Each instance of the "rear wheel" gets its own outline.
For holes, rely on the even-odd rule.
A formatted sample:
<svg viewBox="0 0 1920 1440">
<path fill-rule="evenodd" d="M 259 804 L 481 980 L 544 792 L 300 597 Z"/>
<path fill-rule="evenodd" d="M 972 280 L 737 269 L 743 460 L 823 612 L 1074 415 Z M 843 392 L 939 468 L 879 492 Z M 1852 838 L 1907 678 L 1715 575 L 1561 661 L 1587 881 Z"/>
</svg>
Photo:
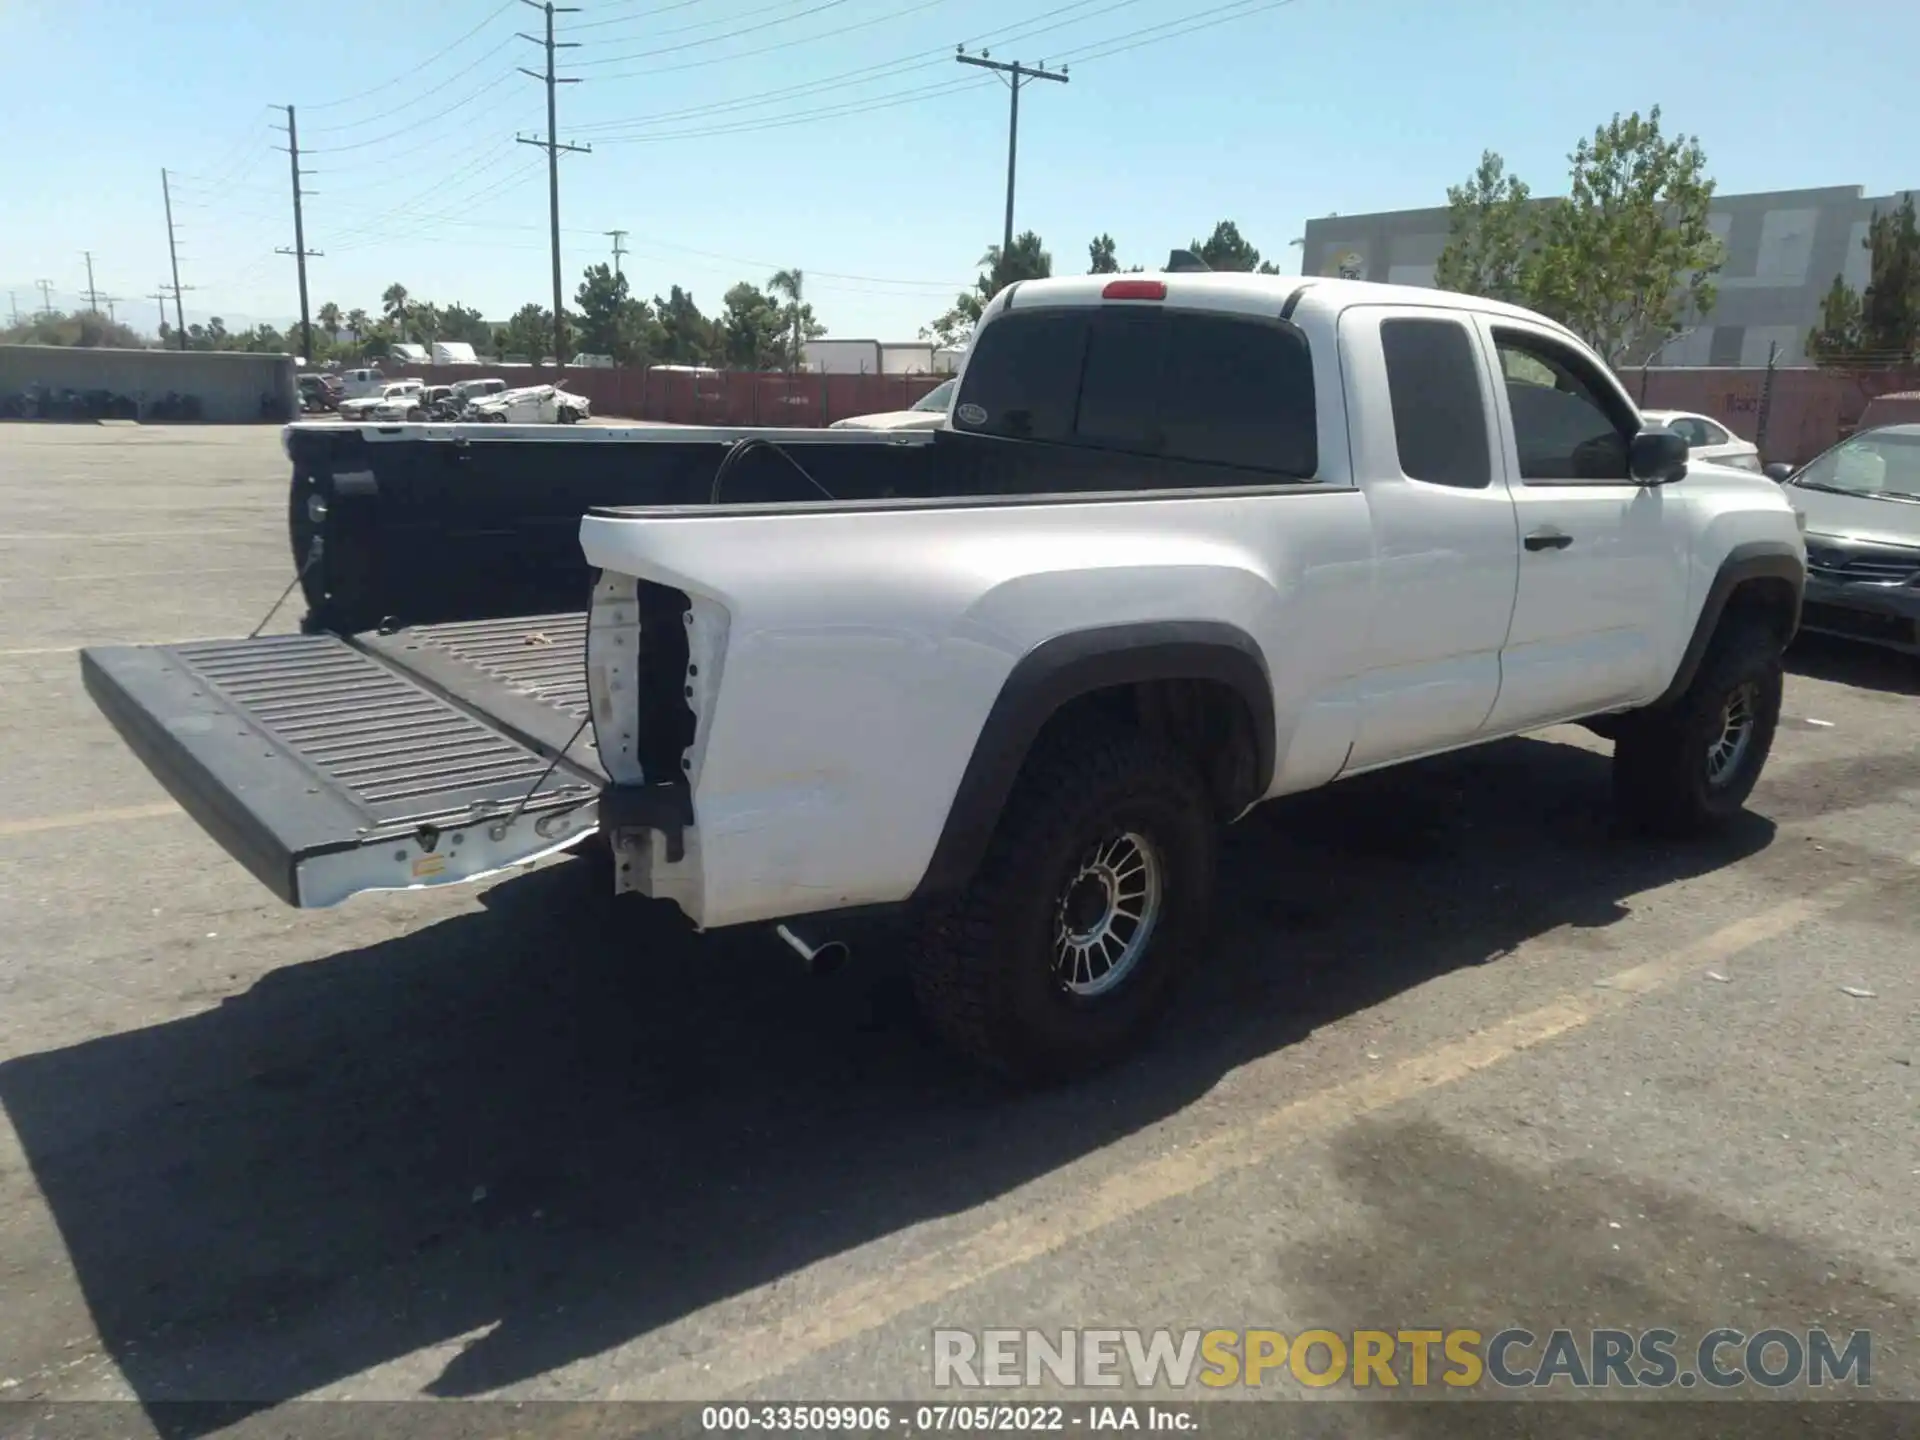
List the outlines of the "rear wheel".
<svg viewBox="0 0 1920 1440">
<path fill-rule="evenodd" d="M 1121 1059 L 1146 1036 L 1194 959 L 1212 906 L 1215 820 L 1205 784 L 1185 759 L 1129 729 L 1101 727 L 1049 736 L 1029 760 L 977 874 L 965 892 L 924 919 L 914 944 L 913 979 L 921 1006 L 943 1038 L 970 1057 L 1015 1080 L 1036 1082 L 1085 1073 Z"/>
<path fill-rule="evenodd" d="M 1767 626 L 1735 620 L 1717 635 L 1688 690 L 1665 710 L 1628 717 L 1619 728 L 1614 764 L 1615 800 L 1628 820 L 1651 833 L 1673 837 L 1693 836 L 1720 827 L 1741 812 L 1766 763 L 1778 723 L 1783 691 L 1783 667 L 1779 643 Z"/>
</svg>

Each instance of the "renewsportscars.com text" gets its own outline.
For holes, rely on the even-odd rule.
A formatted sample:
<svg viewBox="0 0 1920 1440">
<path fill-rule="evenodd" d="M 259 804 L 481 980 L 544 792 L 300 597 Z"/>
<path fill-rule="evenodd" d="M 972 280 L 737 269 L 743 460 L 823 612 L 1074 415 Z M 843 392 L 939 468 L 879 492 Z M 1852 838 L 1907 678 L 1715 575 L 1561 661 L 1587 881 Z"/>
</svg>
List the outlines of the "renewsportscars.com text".
<svg viewBox="0 0 1920 1440">
<path fill-rule="evenodd" d="M 1288 1384 L 1317 1388 L 1345 1385 L 1358 1389 L 1446 1387 L 1665 1389 L 1871 1385 L 1871 1333 L 1857 1330 L 1838 1338 L 1823 1330 L 1715 1328 L 1690 1339 L 1671 1329 L 1532 1330 L 1510 1326 L 1492 1332 L 1468 1328 L 1281 1332 L 1267 1329 L 1153 1330 L 935 1330 L 932 1376 L 936 1387 L 957 1389 L 1039 1387 L 1225 1388 Z"/>
</svg>

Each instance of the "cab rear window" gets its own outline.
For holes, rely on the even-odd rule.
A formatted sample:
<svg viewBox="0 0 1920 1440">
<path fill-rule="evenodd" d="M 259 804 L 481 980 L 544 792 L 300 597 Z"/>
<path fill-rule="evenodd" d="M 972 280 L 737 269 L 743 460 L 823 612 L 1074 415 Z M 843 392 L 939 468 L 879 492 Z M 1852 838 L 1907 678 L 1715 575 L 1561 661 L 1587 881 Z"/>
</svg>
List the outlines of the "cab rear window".
<svg viewBox="0 0 1920 1440">
<path fill-rule="evenodd" d="M 1313 377 L 1307 343 L 1296 327 L 1274 318 L 1182 310 L 1159 306 L 1117 305 L 1103 307 L 1014 310 L 982 328 L 952 412 L 954 428 L 978 434 L 1154 457 L 1178 464 L 1161 473 L 1129 467 L 1135 485 L 1171 488 L 1312 480 L 1318 468 Z"/>
</svg>

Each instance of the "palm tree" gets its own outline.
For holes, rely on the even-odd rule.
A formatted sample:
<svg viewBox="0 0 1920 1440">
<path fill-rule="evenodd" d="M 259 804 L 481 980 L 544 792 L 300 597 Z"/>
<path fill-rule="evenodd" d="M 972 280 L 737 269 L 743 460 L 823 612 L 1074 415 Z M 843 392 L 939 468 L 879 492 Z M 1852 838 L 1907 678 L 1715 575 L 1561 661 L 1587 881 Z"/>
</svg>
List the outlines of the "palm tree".
<svg viewBox="0 0 1920 1440">
<path fill-rule="evenodd" d="M 355 345 L 360 343 L 367 331 L 371 329 L 371 318 L 363 308 L 355 308 L 345 316 L 344 324 Z"/>
<path fill-rule="evenodd" d="M 407 338 L 407 323 L 410 312 L 409 294 L 404 286 L 396 282 L 388 287 L 381 296 L 384 316 L 392 323 L 399 338 L 403 341 Z"/>
<path fill-rule="evenodd" d="M 320 307 L 316 317 L 330 342 L 338 333 L 342 324 L 342 312 L 336 303 L 328 301 Z"/>
<path fill-rule="evenodd" d="M 771 291 L 787 299 L 786 311 L 792 328 L 792 342 L 789 359 L 789 371 L 797 369 L 802 359 L 803 347 L 802 329 L 804 276 L 800 268 L 788 268 L 779 271 L 771 277 L 768 286 Z"/>
</svg>

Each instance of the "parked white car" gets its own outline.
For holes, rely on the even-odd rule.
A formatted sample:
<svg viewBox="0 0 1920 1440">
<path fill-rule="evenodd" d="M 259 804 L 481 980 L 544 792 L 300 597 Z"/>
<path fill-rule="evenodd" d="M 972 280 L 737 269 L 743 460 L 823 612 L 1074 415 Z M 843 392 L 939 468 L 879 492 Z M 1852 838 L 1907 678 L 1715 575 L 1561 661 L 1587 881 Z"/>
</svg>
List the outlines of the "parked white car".
<svg viewBox="0 0 1920 1440">
<path fill-rule="evenodd" d="M 468 407 L 467 418 L 478 422 L 526 424 L 551 423 L 576 423 L 590 417 L 590 404 L 587 399 L 549 384 L 503 391 L 490 397 L 473 401 Z"/>
<path fill-rule="evenodd" d="M 829 428 L 844 428 L 878 430 L 924 430 L 939 429 L 945 424 L 958 381 L 957 377 L 942 383 L 905 410 L 850 417 L 832 423 Z"/>
<path fill-rule="evenodd" d="M 354 422 L 388 422 L 424 419 L 423 381 L 415 379 L 387 383 L 378 394 L 341 402 L 339 411 L 343 419 Z"/>
<path fill-rule="evenodd" d="M 1689 441 L 1690 455 L 1694 458 L 1757 472 L 1763 469 L 1757 446 L 1732 434 L 1718 422 L 1696 413 L 1665 410 L 1648 410 L 1641 413 L 1646 424 L 1663 426 L 1680 434 Z"/>
</svg>

